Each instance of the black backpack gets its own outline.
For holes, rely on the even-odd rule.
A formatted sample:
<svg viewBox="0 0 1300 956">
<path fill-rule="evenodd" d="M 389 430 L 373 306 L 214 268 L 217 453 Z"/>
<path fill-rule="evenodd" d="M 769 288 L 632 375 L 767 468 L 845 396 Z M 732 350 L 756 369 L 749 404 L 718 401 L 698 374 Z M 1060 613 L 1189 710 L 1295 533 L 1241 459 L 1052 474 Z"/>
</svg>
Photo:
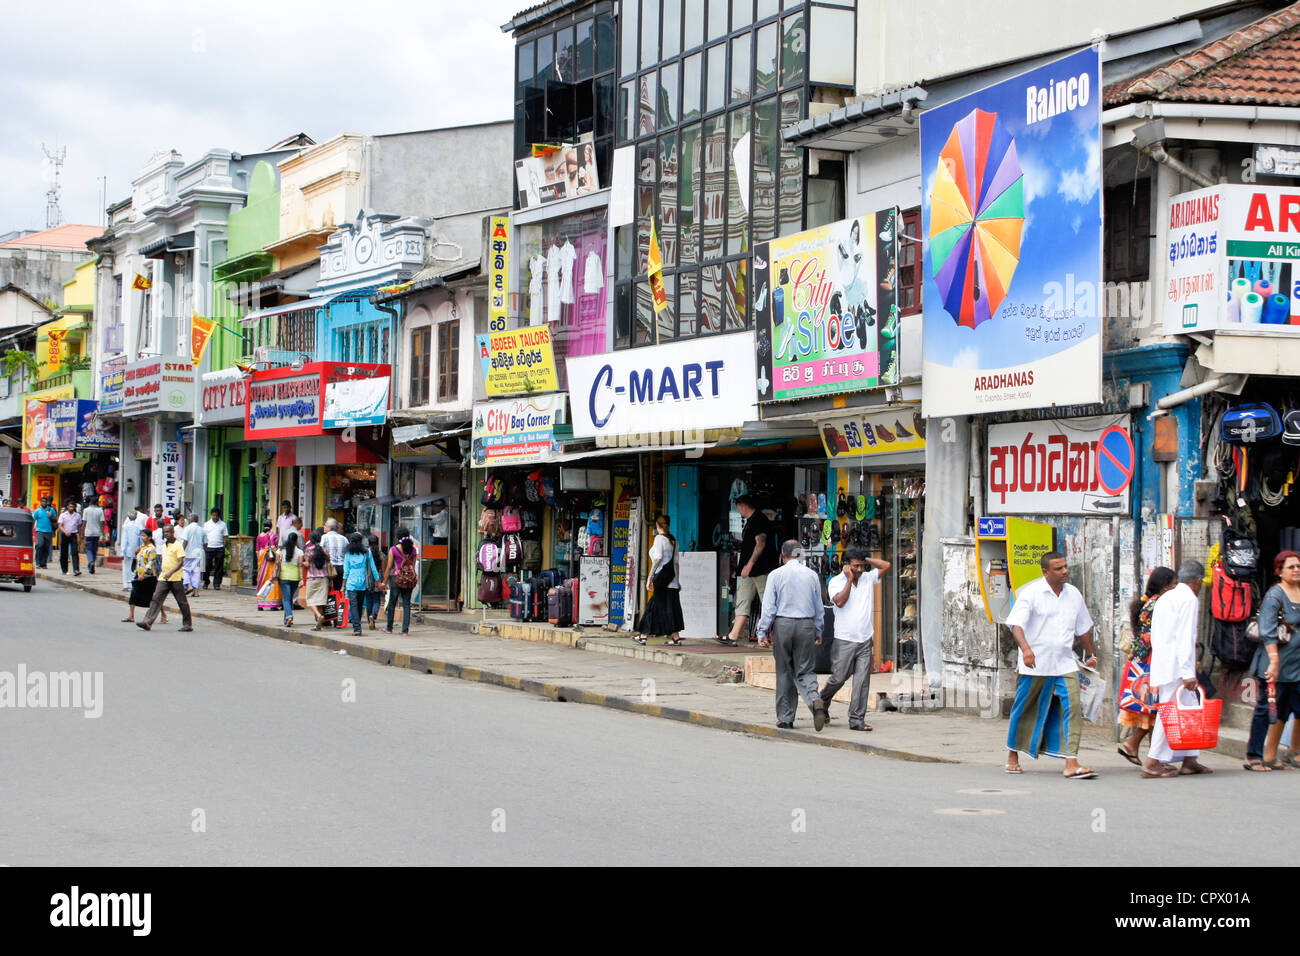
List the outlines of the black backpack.
<svg viewBox="0 0 1300 956">
<path fill-rule="evenodd" d="M 1232 622 L 1216 620 L 1213 622 L 1212 639 L 1213 657 L 1222 662 L 1228 671 L 1243 670 L 1249 667 L 1253 659 L 1257 645 L 1248 640 L 1246 634 L 1248 621 Z"/>
<path fill-rule="evenodd" d="M 1257 576 L 1259 553 L 1258 546 L 1253 538 L 1241 533 L 1230 527 L 1225 527 L 1222 536 L 1221 560 L 1225 572 L 1231 577 L 1238 580 L 1252 580 Z"/>
</svg>

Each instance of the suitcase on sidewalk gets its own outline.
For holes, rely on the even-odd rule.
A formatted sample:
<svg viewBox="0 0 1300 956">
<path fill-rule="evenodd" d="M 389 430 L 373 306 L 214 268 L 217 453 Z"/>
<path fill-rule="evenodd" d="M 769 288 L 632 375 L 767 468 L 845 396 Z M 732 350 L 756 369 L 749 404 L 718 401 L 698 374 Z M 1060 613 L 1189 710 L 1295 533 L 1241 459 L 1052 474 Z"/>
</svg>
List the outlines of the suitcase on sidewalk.
<svg viewBox="0 0 1300 956">
<path fill-rule="evenodd" d="M 546 588 L 549 592 L 550 588 L 556 587 L 563 583 L 563 575 L 561 571 L 557 569 L 548 569 L 541 572 L 540 576 L 546 583 Z"/>
<path fill-rule="evenodd" d="M 568 627 L 573 625 L 573 592 L 566 583 L 549 589 L 547 599 L 547 619 L 550 624 L 560 627 Z"/>
<path fill-rule="evenodd" d="M 548 618 L 548 589 L 544 578 L 536 576 L 529 580 L 529 602 L 526 612 L 526 620 L 530 622 L 545 622 Z"/>
<path fill-rule="evenodd" d="M 510 585 L 510 614 L 512 619 L 523 622 L 528 620 L 528 615 L 531 602 L 531 589 L 529 583 L 516 581 Z"/>
</svg>

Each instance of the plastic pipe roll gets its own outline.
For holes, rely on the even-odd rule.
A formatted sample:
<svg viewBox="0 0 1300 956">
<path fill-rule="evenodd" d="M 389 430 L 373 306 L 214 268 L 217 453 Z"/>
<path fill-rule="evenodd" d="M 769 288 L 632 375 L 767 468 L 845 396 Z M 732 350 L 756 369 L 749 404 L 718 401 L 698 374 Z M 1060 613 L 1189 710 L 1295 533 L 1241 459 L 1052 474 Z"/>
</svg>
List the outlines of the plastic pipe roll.
<svg viewBox="0 0 1300 956">
<path fill-rule="evenodd" d="M 1252 285 L 1249 279 L 1242 277 L 1233 280 L 1231 287 L 1232 298 L 1239 306 L 1244 296 L 1252 291 Z"/>
<path fill-rule="evenodd" d="M 1276 294 L 1268 297 L 1265 301 L 1264 305 L 1263 322 L 1270 324 L 1287 324 L 1290 316 L 1289 301 L 1287 297 L 1281 294 Z"/>
<path fill-rule="evenodd" d="M 1238 301 L 1235 297 L 1228 300 L 1226 312 L 1226 321 L 1230 323 L 1237 323 L 1241 322 L 1240 306 Z"/>
<path fill-rule="evenodd" d="M 1258 293 L 1252 292 L 1243 297 L 1240 309 L 1242 324 L 1259 324 L 1262 319 L 1264 300 Z"/>
<path fill-rule="evenodd" d="M 1272 284 L 1266 279 L 1260 279 L 1255 282 L 1254 291 L 1266 300 L 1273 292 Z"/>
</svg>

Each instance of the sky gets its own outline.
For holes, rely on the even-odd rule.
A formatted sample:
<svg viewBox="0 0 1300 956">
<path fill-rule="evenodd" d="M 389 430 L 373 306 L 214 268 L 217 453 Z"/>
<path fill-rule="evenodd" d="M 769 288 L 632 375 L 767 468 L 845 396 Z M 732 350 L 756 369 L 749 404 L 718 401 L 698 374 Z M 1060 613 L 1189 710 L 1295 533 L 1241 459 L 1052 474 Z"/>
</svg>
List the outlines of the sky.
<svg viewBox="0 0 1300 956">
<path fill-rule="evenodd" d="M 378 134 L 502 120 L 512 118 L 513 38 L 499 27 L 535 0 L 375 0 L 367 4 L 337 0 L 230 0 L 188 3 L 59 1 L 6 6 L 0 37 L 0 233 L 19 228 L 44 229 L 50 170 L 42 146 L 67 150 L 60 179 L 63 223 L 102 223 L 101 177 L 107 177 L 108 204 L 130 196 L 131 182 L 155 152 L 176 149 L 188 163 L 213 147 L 251 153 L 301 131 L 320 143 L 342 132 Z"/>
</svg>

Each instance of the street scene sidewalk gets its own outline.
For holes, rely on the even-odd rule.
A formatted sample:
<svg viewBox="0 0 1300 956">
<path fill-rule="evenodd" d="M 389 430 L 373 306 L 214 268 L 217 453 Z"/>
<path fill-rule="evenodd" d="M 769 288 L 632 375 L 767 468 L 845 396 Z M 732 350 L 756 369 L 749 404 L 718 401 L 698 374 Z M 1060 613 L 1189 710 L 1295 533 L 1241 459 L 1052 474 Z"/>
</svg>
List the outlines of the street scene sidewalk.
<svg viewBox="0 0 1300 956">
<path fill-rule="evenodd" d="M 711 653 L 712 642 L 700 642 L 694 654 L 637 645 L 628 637 L 535 626 L 472 615 L 426 615 L 424 624 L 413 623 L 410 636 L 386 635 L 379 629 L 354 636 L 349 628 L 313 631 L 310 612 L 299 610 L 294 627 L 284 627 L 280 611 L 257 611 L 255 598 L 226 589 L 202 592 L 191 600 L 196 632 L 176 639 L 203 639 L 203 621 L 214 621 L 266 636 L 348 654 L 381 663 L 519 690 L 558 700 L 591 704 L 718 729 L 856 751 L 901 760 L 984 764 L 999 773 L 1005 759 L 1006 722 L 947 712 L 870 712 L 871 734 L 849 731 L 844 704 L 831 706 L 832 722 L 818 734 L 808 711 L 801 702 L 793 730 L 776 729 L 772 690 L 736 682 L 735 669 L 762 652 Z M 1086 725 L 1079 759 L 1100 771 L 1137 772 L 1117 755 L 1109 726 Z M 42 586 L 67 586 L 122 602 L 121 573 L 101 568 L 97 574 L 76 578 L 53 571 L 38 571 Z M 1060 773 L 1058 760 L 1023 761 L 1027 773 Z M 154 631 L 177 629 L 181 623 L 170 598 L 168 625 L 154 624 Z M 1236 761 L 1216 753 L 1205 761 L 1216 769 L 1232 767 Z M 119 623 L 114 609 L 112 623 L 128 635 L 132 625 Z"/>
</svg>

